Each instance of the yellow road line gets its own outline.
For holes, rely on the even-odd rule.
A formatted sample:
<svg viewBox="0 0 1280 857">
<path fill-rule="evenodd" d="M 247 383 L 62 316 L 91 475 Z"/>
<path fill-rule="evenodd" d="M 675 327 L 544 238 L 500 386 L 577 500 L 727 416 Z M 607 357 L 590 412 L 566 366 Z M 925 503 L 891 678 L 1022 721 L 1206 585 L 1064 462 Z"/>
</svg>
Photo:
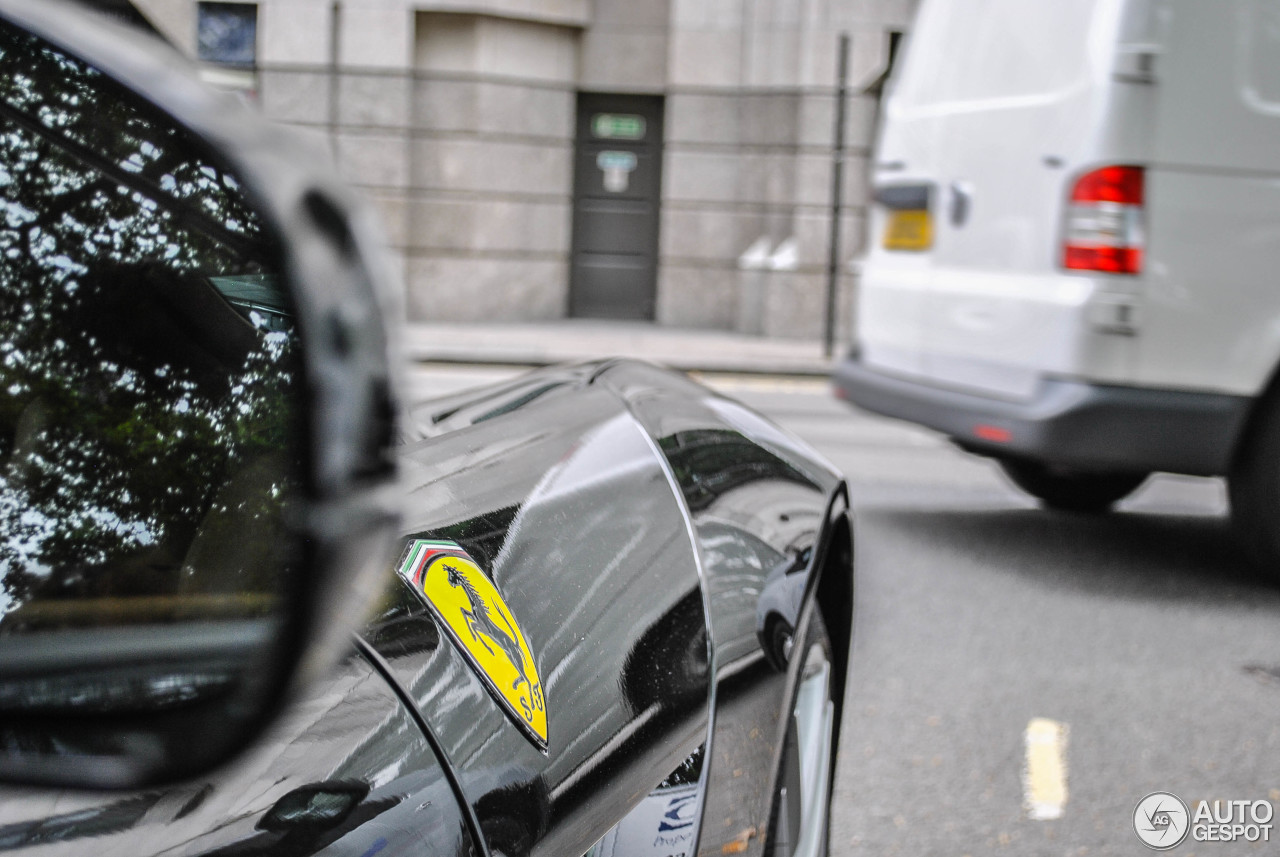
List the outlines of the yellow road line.
<svg viewBox="0 0 1280 857">
<path fill-rule="evenodd" d="M 1065 754 L 1067 739 L 1067 725 L 1045 718 L 1034 718 L 1029 722 L 1025 732 L 1026 766 L 1024 773 L 1024 788 L 1026 811 L 1032 820 L 1051 820 L 1060 818 L 1068 798 Z"/>
</svg>

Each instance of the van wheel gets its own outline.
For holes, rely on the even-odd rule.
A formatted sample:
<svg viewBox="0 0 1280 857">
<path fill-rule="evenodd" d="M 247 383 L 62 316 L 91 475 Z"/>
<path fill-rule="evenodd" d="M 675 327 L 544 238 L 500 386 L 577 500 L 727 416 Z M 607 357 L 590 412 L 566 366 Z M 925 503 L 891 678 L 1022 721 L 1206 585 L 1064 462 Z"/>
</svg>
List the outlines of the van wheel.
<svg viewBox="0 0 1280 857">
<path fill-rule="evenodd" d="M 1227 480 L 1232 525 L 1239 541 L 1254 562 L 1264 569 L 1273 571 L 1280 562 L 1280 471 L 1280 398 L 1273 395 L 1260 404 L 1254 423 L 1233 464 Z"/>
<path fill-rule="evenodd" d="M 1001 459 L 999 463 L 1004 472 L 1017 487 L 1040 500 L 1045 507 L 1066 511 L 1096 513 L 1104 512 L 1116 502 L 1131 493 L 1144 482 L 1149 474 L 1145 473 L 1079 471 L 1036 462 L 1008 459 Z"/>
</svg>

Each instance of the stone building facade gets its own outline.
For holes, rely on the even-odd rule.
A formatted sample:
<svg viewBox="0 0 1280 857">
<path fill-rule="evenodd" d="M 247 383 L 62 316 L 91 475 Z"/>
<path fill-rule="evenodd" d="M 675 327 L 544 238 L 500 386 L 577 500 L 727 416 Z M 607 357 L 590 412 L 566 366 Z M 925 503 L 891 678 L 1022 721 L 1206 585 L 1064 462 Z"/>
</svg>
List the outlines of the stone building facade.
<svg viewBox="0 0 1280 857">
<path fill-rule="evenodd" d="M 376 203 L 401 262 L 410 319 L 467 321 L 540 320 L 576 315 L 651 318 L 659 324 L 731 329 L 777 336 L 816 336 L 821 329 L 828 233 L 838 33 L 848 32 L 852 40 L 842 258 L 855 257 L 863 241 L 866 165 L 877 102 L 861 91 L 885 70 L 891 34 L 907 30 L 917 0 L 259 0 L 258 4 L 202 3 L 195 0 L 133 0 L 134 6 L 170 41 L 204 61 L 210 76 L 251 89 L 269 117 L 309 129 L 329 142 L 342 174 Z M 218 38 L 240 39 L 225 57 L 218 54 Z M 847 305 L 851 277 L 846 265 L 841 300 Z"/>
</svg>

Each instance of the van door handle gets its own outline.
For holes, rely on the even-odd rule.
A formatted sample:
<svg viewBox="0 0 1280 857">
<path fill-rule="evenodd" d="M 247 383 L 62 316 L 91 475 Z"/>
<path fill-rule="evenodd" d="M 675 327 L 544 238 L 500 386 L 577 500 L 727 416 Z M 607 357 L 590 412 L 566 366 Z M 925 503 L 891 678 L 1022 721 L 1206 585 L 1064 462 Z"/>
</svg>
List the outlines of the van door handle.
<svg viewBox="0 0 1280 857">
<path fill-rule="evenodd" d="M 972 185 L 966 182 L 957 181 L 950 184 L 950 204 L 949 211 L 951 224 L 956 227 L 961 227 L 966 222 L 970 212 L 972 201 Z"/>
</svg>

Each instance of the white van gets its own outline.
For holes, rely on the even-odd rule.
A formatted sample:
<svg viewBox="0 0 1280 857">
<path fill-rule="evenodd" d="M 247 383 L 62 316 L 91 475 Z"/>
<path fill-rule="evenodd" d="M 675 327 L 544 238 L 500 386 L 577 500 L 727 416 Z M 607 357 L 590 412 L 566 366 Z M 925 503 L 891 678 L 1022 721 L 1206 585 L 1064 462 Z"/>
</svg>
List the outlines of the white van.
<svg viewBox="0 0 1280 857">
<path fill-rule="evenodd" d="M 1051 507 L 1104 510 L 1155 471 L 1228 476 L 1234 516 L 1263 555 L 1280 558 L 1280 128 L 1280 1 L 1259 0 L 923 0 L 901 67 L 892 80 L 874 164 L 870 236 L 857 305 L 855 349 L 835 373 L 838 394 L 865 408 L 942 430 L 963 448 L 997 458 L 1016 483 Z"/>
</svg>

